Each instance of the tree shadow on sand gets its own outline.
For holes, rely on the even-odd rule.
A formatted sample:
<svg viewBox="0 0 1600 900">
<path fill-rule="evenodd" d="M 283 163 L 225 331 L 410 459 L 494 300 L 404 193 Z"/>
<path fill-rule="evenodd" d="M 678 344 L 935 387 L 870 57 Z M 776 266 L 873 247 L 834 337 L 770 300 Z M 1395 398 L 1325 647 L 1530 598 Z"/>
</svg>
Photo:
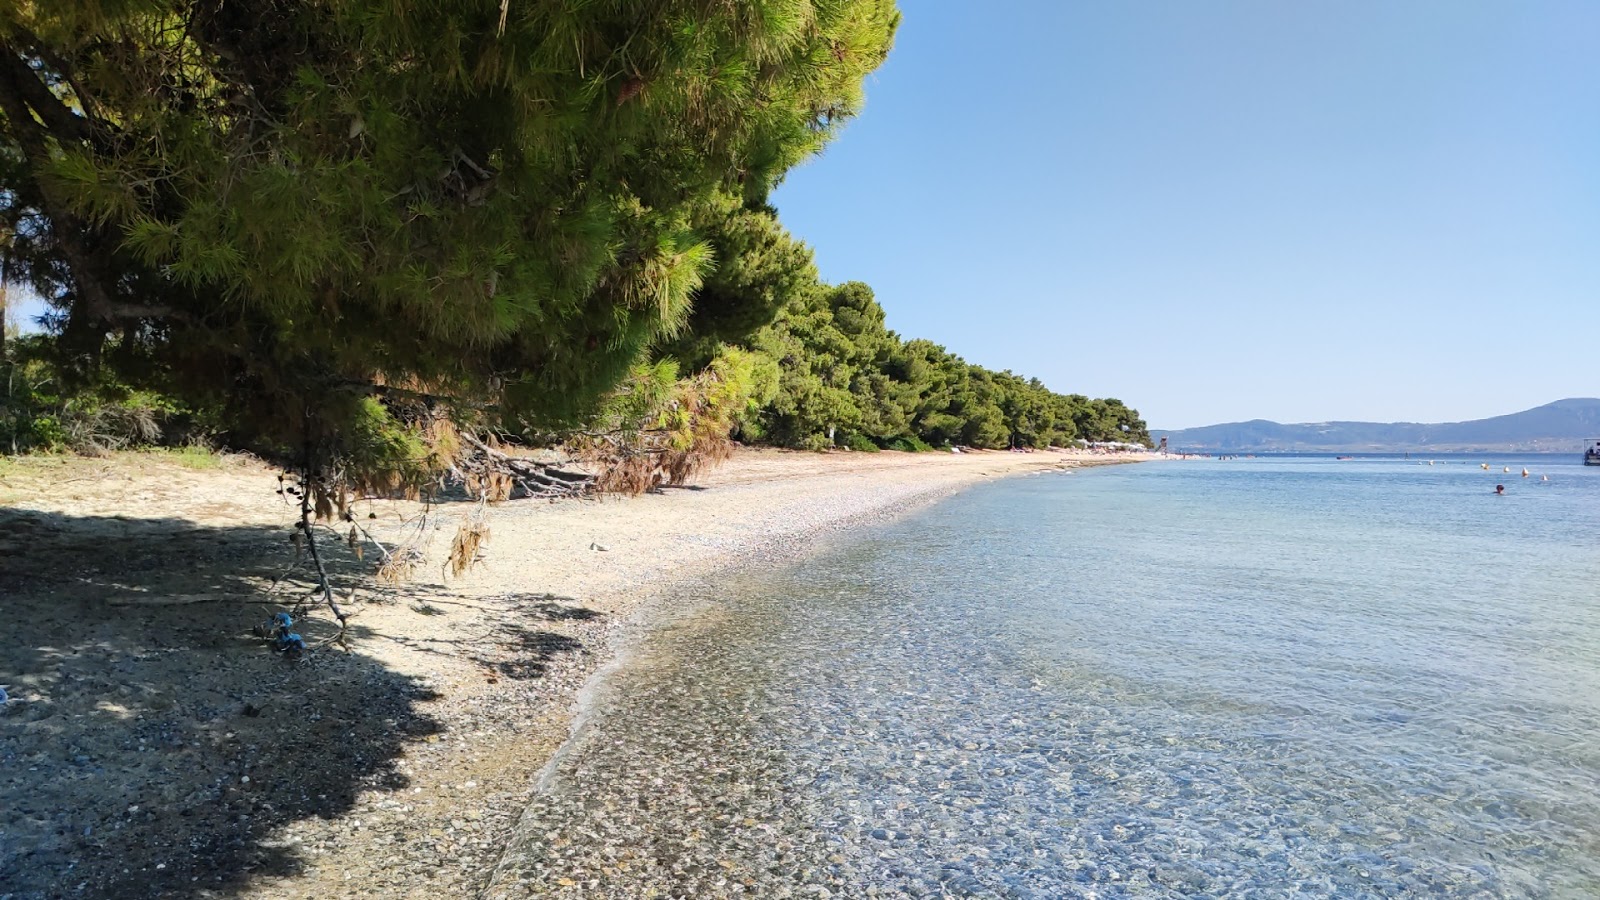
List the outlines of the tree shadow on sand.
<svg viewBox="0 0 1600 900">
<path fill-rule="evenodd" d="M 283 826 L 308 817 L 333 817 L 351 809 L 362 790 L 406 787 L 398 762 L 406 746 L 441 729 L 417 704 L 437 698 L 430 688 L 363 655 L 326 648 L 292 661 L 249 633 L 275 607 L 258 602 L 261 583 L 278 575 L 292 555 L 281 527 L 201 527 L 184 520 L 73 516 L 0 509 L 0 610 L 9 628 L 0 649 L 0 681 L 13 697 L 0 714 L 0 884 L 13 897 L 213 897 L 234 894 L 258 879 L 293 875 L 306 861 L 300 850 L 282 841 Z M 576 648 L 515 626 L 505 636 L 534 650 L 532 678 L 552 656 Z M 299 623 L 312 644 L 333 631 L 325 621 Z M 352 625 L 356 642 L 375 636 Z"/>
<path fill-rule="evenodd" d="M 504 611 L 504 615 L 479 634 L 461 638 L 446 639 L 387 636 L 392 640 L 424 653 L 451 656 L 473 662 L 486 672 L 510 679 L 534 679 L 543 677 L 556 659 L 567 654 L 587 652 L 582 641 L 569 635 L 529 626 L 526 622 L 594 622 L 601 617 L 597 611 L 577 605 L 576 599 L 549 594 L 511 593 L 480 599 Z M 412 608 L 425 615 L 437 614 L 435 604 L 448 604 L 452 601 L 432 597 Z"/>
</svg>

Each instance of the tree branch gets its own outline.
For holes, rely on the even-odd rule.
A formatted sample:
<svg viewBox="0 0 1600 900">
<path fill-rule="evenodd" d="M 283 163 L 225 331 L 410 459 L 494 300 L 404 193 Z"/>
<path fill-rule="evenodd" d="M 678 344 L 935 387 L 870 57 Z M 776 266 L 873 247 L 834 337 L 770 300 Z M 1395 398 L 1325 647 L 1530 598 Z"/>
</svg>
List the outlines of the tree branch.
<svg viewBox="0 0 1600 900">
<path fill-rule="evenodd" d="M 523 489 L 533 496 L 552 497 L 581 497 L 592 491 L 596 481 L 594 476 L 563 472 L 551 465 L 518 458 L 493 448 L 466 431 L 461 431 L 461 438 L 476 450 L 482 459 L 481 469 L 507 474 L 520 483 Z"/>
<path fill-rule="evenodd" d="M 69 142 L 86 143 L 92 135 L 90 120 L 73 112 L 38 76 L 38 72 L 24 58 L 23 54 L 8 41 L 0 40 L 0 64 L 4 69 L 9 86 L 37 114 L 38 118 L 57 140 L 64 144 Z"/>
<path fill-rule="evenodd" d="M 104 127 L 105 123 L 94 114 L 94 108 L 98 105 L 83 87 L 64 58 L 29 29 L 13 24 L 12 29 L 17 38 L 28 47 L 31 53 L 53 69 L 54 73 L 64 81 L 72 90 L 73 94 L 83 109 L 83 114 L 90 124 Z"/>
<path fill-rule="evenodd" d="M 347 627 L 347 614 L 340 608 L 335 597 L 314 536 L 314 517 L 310 498 L 312 490 L 308 464 L 300 492 L 301 518 L 300 527 L 310 551 L 317 573 L 320 587 L 327 605 L 339 623 L 339 634 L 335 639 L 342 638 Z"/>
<path fill-rule="evenodd" d="M 67 263 L 71 279 L 84 304 L 81 310 L 74 304 L 73 317 L 78 323 L 111 321 L 118 318 L 96 261 L 96 254 L 84 240 L 90 229 L 70 208 L 58 191 L 41 173 L 50 161 L 49 139 L 61 137 L 48 131 L 42 121 L 48 121 L 49 113 L 41 113 L 37 119 L 28 98 L 32 93 L 43 93 L 56 107 L 60 105 L 6 41 L 0 41 L 0 111 L 4 112 L 10 135 L 15 139 L 27 162 L 28 176 L 52 225 L 51 234 Z M 63 107 L 59 111 L 77 123 L 66 129 L 75 132 L 83 121 Z"/>
</svg>

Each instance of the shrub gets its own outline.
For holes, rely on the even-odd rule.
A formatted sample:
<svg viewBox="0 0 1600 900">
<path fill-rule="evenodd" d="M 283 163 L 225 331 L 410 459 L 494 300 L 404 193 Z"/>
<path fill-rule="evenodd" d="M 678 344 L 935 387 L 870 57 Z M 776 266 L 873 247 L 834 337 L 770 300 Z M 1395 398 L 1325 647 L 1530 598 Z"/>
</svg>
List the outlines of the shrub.
<svg viewBox="0 0 1600 900">
<path fill-rule="evenodd" d="M 5 362 L 0 364 L 0 453 L 47 452 L 65 450 L 88 453 L 191 442 L 201 437 L 198 417 L 157 391 L 134 388 L 103 374 L 69 388 L 56 362 L 50 338 L 36 335 L 8 342 Z"/>
<path fill-rule="evenodd" d="M 872 441 L 864 435 L 852 433 L 847 438 L 845 444 L 851 451 L 871 452 L 876 453 L 881 449 Z"/>
<path fill-rule="evenodd" d="M 889 443 L 889 449 L 905 452 L 932 452 L 935 448 L 916 436 L 912 435 L 897 438 Z"/>
<path fill-rule="evenodd" d="M 55 381 L 48 367 L 39 361 L 9 354 L 6 364 L 0 365 L 0 452 L 15 453 L 61 449 L 67 442 L 67 432 L 60 419 L 62 404 L 56 393 Z"/>
</svg>

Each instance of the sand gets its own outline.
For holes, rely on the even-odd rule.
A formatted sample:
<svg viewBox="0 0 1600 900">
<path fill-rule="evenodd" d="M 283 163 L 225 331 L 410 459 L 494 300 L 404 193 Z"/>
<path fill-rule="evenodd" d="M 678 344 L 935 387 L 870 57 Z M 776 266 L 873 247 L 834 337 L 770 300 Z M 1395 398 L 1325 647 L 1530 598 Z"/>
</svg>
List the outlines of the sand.
<svg viewBox="0 0 1600 900">
<path fill-rule="evenodd" d="M 273 651 L 251 628 L 311 592 L 303 568 L 283 577 L 296 555 L 289 538 L 296 515 L 271 468 L 242 457 L 197 470 L 194 459 L 148 455 L 0 462 L 0 590 L 10 634 L 0 648 L 0 683 L 11 696 L 0 714 L 0 897 L 405 897 L 444 892 L 473 897 L 486 880 L 546 761 L 567 736 L 578 690 L 611 655 L 620 625 L 652 616 L 652 601 L 683 576 L 802 553 L 820 534 L 890 516 L 988 478 L 1134 458 L 1061 453 L 821 454 L 745 450 L 693 486 L 625 500 L 512 502 L 488 509 L 491 537 L 482 560 L 461 578 L 445 579 L 440 563 L 468 502 L 432 507 L 382 502 L 358 506 L 361 521 L 386 543 L 423 526 L 426 562 L 405 588 L 373 590 L 373 552 L 362 560 L 330 535 L 323 544 L 342 592 L 355 588 L 348 650 L 326 645 L 295 661 Z M 334 633 L 325 610 L 296 625 L 314 646 Z"/>
</svg>

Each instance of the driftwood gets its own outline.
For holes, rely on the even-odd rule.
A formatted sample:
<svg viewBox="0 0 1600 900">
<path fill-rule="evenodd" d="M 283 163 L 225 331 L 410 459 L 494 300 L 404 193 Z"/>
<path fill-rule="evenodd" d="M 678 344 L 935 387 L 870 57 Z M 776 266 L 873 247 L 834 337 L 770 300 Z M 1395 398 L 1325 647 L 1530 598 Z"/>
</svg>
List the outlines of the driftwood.
<svg viewBox="0 0 1600 900">
<path fill-rule="evenodd" d="M 587 473 L 568 471 L 561 466 L 574 464 L 572 460 L 548 463 L 508 454 L 463 431 L 460 437 L 477 452 L 465 455 L 456 462 L 453 474 L 474 493 L 491 500 L 511 500 L 515 488 L 520 488 L 524 496 L 551 499 L 584 497 L 593 493 L 597 482 L 596 477 Z"/>
</svg>

